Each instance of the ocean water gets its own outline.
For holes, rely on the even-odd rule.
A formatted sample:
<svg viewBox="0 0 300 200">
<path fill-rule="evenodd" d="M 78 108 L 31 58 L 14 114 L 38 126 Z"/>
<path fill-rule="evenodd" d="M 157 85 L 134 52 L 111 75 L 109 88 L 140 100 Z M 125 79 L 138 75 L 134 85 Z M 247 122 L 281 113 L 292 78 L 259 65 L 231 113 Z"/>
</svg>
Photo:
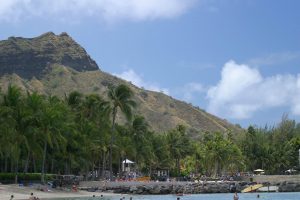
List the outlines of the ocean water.
<svg viewBox="0 0 300 200">
<path fill-rule="evenodd" d="M 55 199 L 58 200 L 120 200 L 120 198 L 125 197 L 125 200 L 129 200 L 129 197 L 133 197 L 133 200 L 177 200 L 177 196 L 175 195 L 126 195 L 120 196 L 120 195 L 109 197 L 101 198 L 99 197 L 99 193 L 91 193 L 91 197 L 79 198 L 67 198 Z M 246 193 L 238 194 L 239 196 L 239 200 L 260 200 L 258 199 L 265 200 L 300 200 L 300 192 L 295 192 L 297 193 L 259 193 L 260 198 L 256 198 L 258 193 Z M 233 198 L 233 194 L 231 193 L 227 193 L 225 194 L 202 194 L 188 195 L 180 196 L 180 200 L 232 200 Z M 95 196 L 97 197 L 92 197 L 93 194 L 97 195 Z"/>
</svg>

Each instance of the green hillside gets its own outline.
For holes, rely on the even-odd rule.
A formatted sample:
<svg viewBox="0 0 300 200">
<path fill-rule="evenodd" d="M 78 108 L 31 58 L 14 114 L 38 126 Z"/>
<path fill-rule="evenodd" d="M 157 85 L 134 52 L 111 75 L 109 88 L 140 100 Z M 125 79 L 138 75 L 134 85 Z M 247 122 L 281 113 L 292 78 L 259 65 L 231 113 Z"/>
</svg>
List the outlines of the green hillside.
<svg viewBox="0 0 300 200">
<path fill-rule="evenodd" d="M 138 104 L 136 111 L 137 114 L 143 114 L 153 130 L 158 131 L 165 131 L 174 128 L 179 124 L 187 126 L 190 132 L 194 135 L 199 132 L 207 131 L 216 132 L 223 132 L 228 131 L 239 132 L 241 129 L 224 120 L 210 114 L 199 108 L 193 106 L 185 102 L 177 100 L 162 93 L 149 91 L 137 87 L 128 82 L 104 72 L 99 69 L 97 65 L 80 45 L 73 40 L 68 34 L 64 33 L 57 35 L 50 32 L 35 38 L 29 38 L 12 37 L 4 41 L 0 41 L 0 81 L 2 90 L 6 89 L 9 83 L 29 91 L 37 91 L 43 94 L 63 96 L 75 90 L 85 94 L 96 93 L 104 95 L 107 89 L 110 84 L 115 85 L 122 83 L 128 84 L 135 93 L 135 98 Z"/>
</svg>

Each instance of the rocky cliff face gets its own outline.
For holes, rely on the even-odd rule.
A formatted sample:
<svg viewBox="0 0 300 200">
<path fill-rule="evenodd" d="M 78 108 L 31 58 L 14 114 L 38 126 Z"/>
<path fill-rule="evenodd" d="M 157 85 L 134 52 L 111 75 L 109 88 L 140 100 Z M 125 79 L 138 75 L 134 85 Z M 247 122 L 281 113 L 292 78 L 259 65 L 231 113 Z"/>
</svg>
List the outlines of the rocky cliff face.
<svg viewBox="0 0 300 200">
<path fill-rule="evenodd" d="M 53 64 L 58 64 L 67 66 L 78 71 L 85 71 L 100 70 L 95 62 L 95 61 L 90 58 L 84 49 L 73 40 L 66 32 L 56 36 L 53 32 L 48 32 L 38 37 L 29 39 L 18 37 L 10 37 L 8 40 L 0 41 L 0 75 L 16 73 L 23 78 L 29 79 L 35 76 L 39 78 L 46 72 L 48 67 Z"/>
<path fill-rule="evenodd" d="M 153 130 L 160 132 L 170 130 L 180 124 L 184 125 L 190 130 L 191 136 L 199 137 L 199 132 L 207 131 L 224 133 L 230 130 L 234 132 L 239 132 L 243 130 L 224 120 L 210 114 L 201 109 L 161 93 L 144 90 L 135 86 L 130 83 L 104 72 L 100 71 L 96 63 L 90 57 L 83 48 L 74 41 L 71 37 L 64 33 L 57 35 L 50 32 L 35 38 L 28 39 L 17 37 L 12 37 L 4 41 L 0 41 L 0 86 L 3 91 L 7 89 L 8 84 L 16 85 L 25 91 L 35 91 L 47 95 L 56 95 L 61 97 L 75 90 L 85 94 L 96 93 L 105 96 L 109 85 L 127 84 L 131 87 L 135 94 L 135 99 L 138 105 L 136 113 L 144 116 L 149 123 Z"/>
</svg>

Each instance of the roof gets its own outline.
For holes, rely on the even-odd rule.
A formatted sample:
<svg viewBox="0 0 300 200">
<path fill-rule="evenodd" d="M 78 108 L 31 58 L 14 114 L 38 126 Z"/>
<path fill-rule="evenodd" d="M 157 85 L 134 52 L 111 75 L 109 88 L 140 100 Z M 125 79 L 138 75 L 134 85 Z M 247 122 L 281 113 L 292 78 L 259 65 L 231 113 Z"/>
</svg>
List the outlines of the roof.
<svg viewBox="0 0 300 200">
<path fill-rule="evenodd" d="M 128 160 L 130 159 L 126 159 L 123 161 L 121 162 L 124 163 L 131 164 L 135 162 Z"/>
</svg>

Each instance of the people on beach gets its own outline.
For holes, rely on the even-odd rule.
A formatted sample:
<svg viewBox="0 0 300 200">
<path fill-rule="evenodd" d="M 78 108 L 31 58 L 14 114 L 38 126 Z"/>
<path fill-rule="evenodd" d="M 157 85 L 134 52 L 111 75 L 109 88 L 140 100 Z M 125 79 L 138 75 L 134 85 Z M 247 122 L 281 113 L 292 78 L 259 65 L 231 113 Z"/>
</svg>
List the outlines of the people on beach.
<svg viewBox="0 0 300 200">
<path fill-rule="evenodd" d="M 30 200 L 35 200 L 35 198 L 33 194 L 34 193 L 31 193 L 29 199 Z"/>
<path fill-rule="evenodd" d="M 73 192 L 77 192 L 78 190 L 77 191 L 77 187 L 74 183 L 72 186 L 72 190 Z"/>
<path fill-rule="evenodd" d="M 238 200 L 239 198 L 238 194 L 237 193 L 236 191 L 233 197 L 233 200 Z"/>
<path fill-rule="evenodd" d="M 29 199 L 30 200 L 39 200 L 39 198 L 34 196 L 33 193 L 31 193 Z"/>
</svg>

